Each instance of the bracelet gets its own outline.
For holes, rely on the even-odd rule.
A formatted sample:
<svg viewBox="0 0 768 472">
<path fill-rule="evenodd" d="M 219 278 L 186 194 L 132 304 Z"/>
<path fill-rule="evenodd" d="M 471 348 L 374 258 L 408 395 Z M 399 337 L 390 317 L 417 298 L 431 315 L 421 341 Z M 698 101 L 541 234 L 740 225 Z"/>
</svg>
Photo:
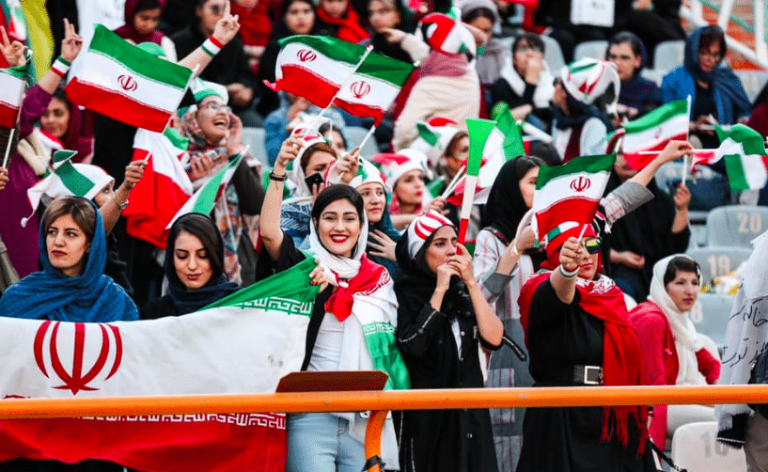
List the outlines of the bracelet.
<svg viewBox="0 0 768 472">
<path fill-rule="evenodd" d="M 286 174 L 280 175 L 282 176 L 275 174 L 272 170 L 271 172 L 270 170 L 269 177 L 271 181 L 283 182 L 287 180 L 287 176 Z"/>
<path fill-rule="evenodd" d="M 63 78 L 65 77 L 71 65 L 70 61 L 67 61 L 60 56 L 54 61 L 51 67 L 51 71 Z"/>
<path fill-rule="evenodd" d="M 118 201 L 115 194 L 113 192 L 112 196 L 114 201 L 117 205 L 121 211 L 125 209 L 128 206 L 129 202 L 127 199 L 124 203 L 120 204 Z"/>
<path fill-rule="evenodd" d="M 210 35 L 206 40 L 201 46 L 204 52 L 210 56 L 215 57 L 225 45 L 223 44 L 214 37 Z"/>
<path fill-rule="evenodd" d="M 573 278 L 577 276 L 579 272 L 579 267 L 578 267 L 574 270 L 570 272 L 565 269 L 562 264 L 560 265 L 559 265 L 558 269 L 561 275 L 566 278 Z"/>
</svg>

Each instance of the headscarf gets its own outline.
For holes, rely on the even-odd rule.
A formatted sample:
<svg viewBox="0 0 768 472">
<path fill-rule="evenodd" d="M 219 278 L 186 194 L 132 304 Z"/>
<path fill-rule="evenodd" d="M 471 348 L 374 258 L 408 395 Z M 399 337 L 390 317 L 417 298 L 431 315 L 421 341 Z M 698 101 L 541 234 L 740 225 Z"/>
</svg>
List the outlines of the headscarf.
<svg viewBox="0 0 768 472">
<path fill-rule="evenodd" d="M 126 0 L 124 8 L 124 12 L 125 24 L 113 31 L 122 38 L 131 41 L 135 44 L 139 44 L 145 42 L 150 42 L 160 45 L 164 35 L 160 30 L 156 29 L 148 34 L 140 34 L 135 28 L 135 17 L 138 13 L 137 8 L 141 0 Z M 160 8 L 164 9 L 166 5 L 166 0 L 158 0 L 161 5 Z"/>
<path fill-rule="evenodd" d="M 136 9 L 141 0 L 126 0 L 124 10 L 125 24 L 113 31 L 121 38 L 132 41 L 133 43 L 138 44 L 145 42 L 151 42 L 156 44 L 160 44 L 164 35 L 160 30 L 154 29 L 151 33 L 142 35 L 136 30 L 134 25 L 135 17 L 137 13 Z M 161 10 L 165 9 L 166 4 L 166 0 L 159 0 Z"/>
<path fill-rule="evenodd" d="M 690 317 L 690 311 L 680 312 L 666 290 L 664 282 L 664 276 L 671 260 L 678 257 L 694 260 L 685 254 L 675 254 L 659 260 L 653 267 L 653 276 L 651 282 L 649 300 L 656 304 L 664 313 L 669 321 L 675 343 L 679 364 L 678 377 L 675 384 L 686 385 L 707 385 L 706 379 L 699 371 L 696 352 L 704 347 L 704 342 L 697 334 L 695 326 Z"/>
<path fill-rule="evenodd" d="M 412 58 L 401 46 L 401 44 L 395 44 L 391 43 L 387 40 L 385 35 L 374 32 L 371 43 L 374 51 L 395 59 L 408 63 L 412 63 Z M 400 22 L 393 28 L 408 33 L 413 33 L 415 26 L 407 21 L 407 14 L 404 8 L 402 0 L 380 0 L 393 7 L 400 14 Z M 372 0 L 368 0 L 367 5 L 369 6 Z"/>
<path fill-rule="evenodd" d="M 174 262 L 175 242 L 169 235 L 165 254 L 164 271 L 169 284 L 170 295 L 180 315 L 197 311 L 240 289 L 238 284 L 234 282 L 229 282 L 222 270 L 214 271 L 210 280 L 205 286 L 195 290 L 190 290 L 181 282 L 176 271 Z M 215 248 L 205 247 L 206 253 L 220 252 L 221 261 L 224 261 L 224 244 L 223 239 L 214 222 L 209 216 L 196 213 L 190 213 L 179 218 L 173 226 L 177 225 L 189 218 L 198 218 L 206 220 L 209 225 L 209 230 L 219 241 L 219 251 Z M 172 226 L 170 234 L 175 234 Z M 204 238 L 199 238 L 202 243 Z"/>
<path fill-rule="evenodd" d="M 400 214 L 400 203 L 394 190 L 399 179 L 407 172 L 414 170 L 421 170 L 426 178 L 430 178 L 431 174 L 427 166 L 427 156 L 423 152 L 413 149 L 403 149 L 394 154 L 386 153 L 377 154 L 371 159 L 380 166 L 388 184 L 393 188 L 390 210 L 392 214 Z M 431 200 L 431 195 L 425 188 L 421 205 L 417 207 L 415 213 L 419 214 L 422 210 Z"/>
<path fill-rule="evenodd" d="M 351 2 L 348 2 L 346 11 L 342 18 L 337 18 L 330 15 L 321 7 L 316 10 L 318 20 L 328 25 L 331 25 L 337 28 L 336 33 L 336 38 L 346 41 L 351 42 L 355 44 L 370 38 L 369 34 L 361 25 L 360 19 Z"/>
<path fill-rule="evenodd" d="M 728 102 L 733 104 L 732 109 L 750 110 L 752 108 L 748 98 L 743 92 L 743 87 L 739 79 L 731 69 L 718 66 L 710 73 L 704 73 L 699 66 L 699 54 L 701 35 L 705 28 L 720 28 L 715 26 L 713 27 L 702 27 L 697 29 L 690 35 L 686 41 L 684 57 L 684 68 L 697 80 L 708 83 L 718 90 L 728 98 Z M 725 57 L 726 50 L 722 50 L 722 57 Z"/>
<path fill-rule="evenodd" d="M 639 385 L 643 384 L 642 354 L 636 334 L 629 320 L 623 292 L 616 286 L 613 280 L 603 275 L 598 275 L 595 280 L 587 280 L 577 277 L 578 306 L 587 314 L 601 320 L 604 326 L 603 345 L 603 361 L 604 385 L 610 386 L 631 385 Z M 643 406 L 603 407 L 602 441 L 613 440 L 626 446 L 629 439 L 630 420 L 637 429 L 639 440 L 639 454 L 643 452 L 648 433 L 647 426 L 647 408 Z M 521 289 L 519 302 L 521 316 L 520 320 L 524 330 L 527 344 L 533 298 L 537 288 L 549 278 L 552 272 L 543 271 L 529 279 Z M 577 237 L 581 230 L 580 226 L 567 231 L 547 244 L 548 261 L 541 267 L 554 270 L 553 261 L 559 261 L 560 250 L 564 241 L 571 236 Z M 595 236 L 594 230 L 588 226 L 585 236 Z"/>
<path fill-rule="evenodd" d="M 620 91 L 620 80 L 614 64 L 589 58 L 584 58 L 563 67 L 560 72 L 560 78 L 567 96 L 570 115 L 566 115 L 558 106 L 556 110 L 556 127 L 562 130 L 582 125 L 590 118 L 594 117 L 600 119 L 606 126 L 608 130 L 612 130 L 613 126 L 603 112 L 595 106 L 608 91 L 613 84 L 614 99 L 607 106 L 609 112 L 615 108 Z"/>
<path fill-rule="evenodd" d="M 106 239 L 101 215 L 94 202 L 84 199 L 94 208 L 96 216 L 95 231 L 87 257 L 87 261 L 82 274 L 74 277 L 67 276 L 53 266 L 48 257 L 44 227 L 40 225 L 39 240 L 40 260 L 43 270 L 29 275 L 9 288 L 0 300 L 0 312 L 5 316 L 29 319 L 45 319 L 72 322 L 95 322 L 130 321 L 138 319 L 138 311 L 134 303 L 122 288 L 109 277 L 103 274 L 107 257 Z"/>
<path fill-rule="evenodd" d="M 489 204 L 484 206 L 481 223 L 482 228 L 490 226 L 503 236 L 507 243 L 511 242 L 515 237 L 519 223 L 528 210 L 520 190 L 520 181 L 516 174 L 516 160 L 512 160 L 505 163 L 501 168 L 492 186 L 488 199 Z"/>
</svg>

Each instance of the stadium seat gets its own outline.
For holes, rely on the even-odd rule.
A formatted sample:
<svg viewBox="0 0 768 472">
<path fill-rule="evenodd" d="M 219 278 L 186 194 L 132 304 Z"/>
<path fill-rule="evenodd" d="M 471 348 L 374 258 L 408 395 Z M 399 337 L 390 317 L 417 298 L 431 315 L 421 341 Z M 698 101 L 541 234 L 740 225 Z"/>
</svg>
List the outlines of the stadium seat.
<svg viewBox="0 0 768 472">
<path fill-rule="evenodd" d="M 743 450 L 729 447 L 716 441 L 717 425 L 716 421 L 706 422 L 689 423 L 680 427 L 675 431 L 672 442 L 671 457 L 678 467 L 685 468 L 689 472 L 746 472 L 745 456 Z"/>
<path fill-rule="evenodd" d="M 733 70 L 742 83 L 748 96 L 750 101 L 754 101 L 768 80 L 768 72 L 756 70 Z"/>
<path fill-rule="evenodd" d="M 360 144 L 367 134 L 369 130 L 361 127 L 344 127 L 343 133 L 347 141 L 350 150 Z M 375 138 L 372 136 L 366 143 L 361 151 L 360 155 L 365 158 L 370 159 L 371 157 L 379 152 Z"/>
<path fill-rule="evenodd" d="M 707 217 L 706 246 L 734 246 L 751 248 L 751 241 L 768 229 L 768 207 L 754 207 L 738 205 L 729 205 L 716 208 L 710 211 Z"/>
<path fill-rule="evenodd" d="M 656 85 L 660 87 L 664 76 L 669 71 L 665 71 L 657 69 L 649 69 L 645 68 L 641 70 L 641 76 L 646 79 L 654 82 Z"/>
<path fill-rule="evenodd" d="M 540 35 L 540 37 L 544 43 L 545 47 L 545 52 L 544 59 L 548 66 L 553 77 L 558 77 L 563 66 L 565 66 L 565 60 L 559 43 L 554 39 L 546 35 Z"/>
<path fill-rule="evenodd" d="M 724 295 L 705 293 L 700 293 L 696 304 L 691 311 L 690 316 L 695 326 L 698 333 L 708 336 L 719 347 L 724 344 L 726 331 L 730 313 L 733 297 Z"/>
<path fill-rule="evenodd" d="M 687 254 L 697 261 L 701 267 L 702 276 L 701 285 L 704 285 L 716 277 L 727 274 L 736 269 L 745 261 L 749 258 L 752 250 L 740 247 L 704 247 L 700 248 L 688 249 Z"/>
<path fill-rule="evenodd" d="M 677 40 L 675 41 L 666 41 L 657 45 L 654 54 L 654 65 L 655 69 L 668 72 L 682 65 L 684 61 L 684 56 L 685 40 Z"/>
<path fill-rule="evenodd" d="M 265 146 L 265 128 L 259 128 L 245 127 L 243 130 L 243 146 L 249 146 L 248 152 L 255 157 L 266 167 L 271 167 L 268 162 L 267 153 Z"/>
<path fill-rule="evenodd" d="M 603 40 L 597 41 L 588 41 L 577 44 L 574 51 L 574 59 L 577 60 L 584 58 L 592 58 L 600 60 L 605 59 L 607 48 L 608 50 L 608 42 Z"/>
</svg>

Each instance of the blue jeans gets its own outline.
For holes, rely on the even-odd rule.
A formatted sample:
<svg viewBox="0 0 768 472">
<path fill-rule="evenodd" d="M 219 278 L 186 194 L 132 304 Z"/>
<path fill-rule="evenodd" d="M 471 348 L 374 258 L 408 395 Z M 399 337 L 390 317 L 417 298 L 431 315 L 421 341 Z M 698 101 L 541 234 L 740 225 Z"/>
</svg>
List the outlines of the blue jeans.
<svg viewBox="0 0 768 472">
<path fill-rule="evenodd" d="M 349 421 L 326 413 L 287 414 L 287 459 L 285 472 L 360 472 L 365 462 L 365 455 L 364 444 L 349 436 Z"/>
</svg>

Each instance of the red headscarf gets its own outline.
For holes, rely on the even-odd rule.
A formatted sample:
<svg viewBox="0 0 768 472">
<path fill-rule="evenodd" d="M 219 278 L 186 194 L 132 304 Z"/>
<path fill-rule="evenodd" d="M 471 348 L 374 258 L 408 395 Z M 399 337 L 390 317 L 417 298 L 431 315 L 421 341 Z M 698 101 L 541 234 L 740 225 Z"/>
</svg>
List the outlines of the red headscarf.
<svg viewBox="0 0 768 472">
<path fill-rule="evenodd" d="M 340 18 L 332 17 L 321 7 L 317 9 L 317 16 L 320 21 L 326 24 L 338 27 L 336 35 L 338 39 L 344 40 L 349 42 L 356 43 L 369 39 L 370 35 L 361 25 L 357 13 L 349 2 L 344 17 Z"/>
<path fill-rule="evenodd" d="M 643 385 L 642 353 L 636 334 L 629 320 L 623 292 L 606 276 L 598 275 L 598 279 L 590 281 L 578 278 L 576 288 L 579 294 L 579 307 L 586 313 L 603 321 L 604 326 L 603 349 L 603 362 L 604 386 Z M 638 453 L 642 454 L 648 434 L 647 425 L 647 408 L 643 406 L 603 407 L 602 441 L 614 439 L 626 446 L 629 437 L 628 430 L 631 417 L 640 439 Z M 546 271 L 531 277 L 522 288 L 518 301 L 521 315 L 521 322 L 527 339 L 533 297 L 538 287 L 550 277 L 551 272 Z M 548 260 L 541 266 L 552 270 L 559 265 L 560 247 L 569 236 L 577 237 L 582 228 L 574 228 L 565 232 L 547 244 Z M 589 226 L 584 236 L 595 237 L 595 232 Z M 599 274 L 602 265 L 598 262 L 597 273 Z"/>
<path fill-rule="evenodd" d="M 135 28 L 134 23 L 137 12 L 136 9 L 141 0 L 126 0 L 124 9 L 125 23 L 124 25 L 114 30 L 117 35 L 124 39 L 129 40 L 136 44 L 147 42 L 151 42 L 160 45 L 164 35 L 160 30 L 155 30 L 148 34 L 144 35 L 140 34 Z M 165 8 L 166 0 L 159 0 L 161 10 Z"/>
</svg>

